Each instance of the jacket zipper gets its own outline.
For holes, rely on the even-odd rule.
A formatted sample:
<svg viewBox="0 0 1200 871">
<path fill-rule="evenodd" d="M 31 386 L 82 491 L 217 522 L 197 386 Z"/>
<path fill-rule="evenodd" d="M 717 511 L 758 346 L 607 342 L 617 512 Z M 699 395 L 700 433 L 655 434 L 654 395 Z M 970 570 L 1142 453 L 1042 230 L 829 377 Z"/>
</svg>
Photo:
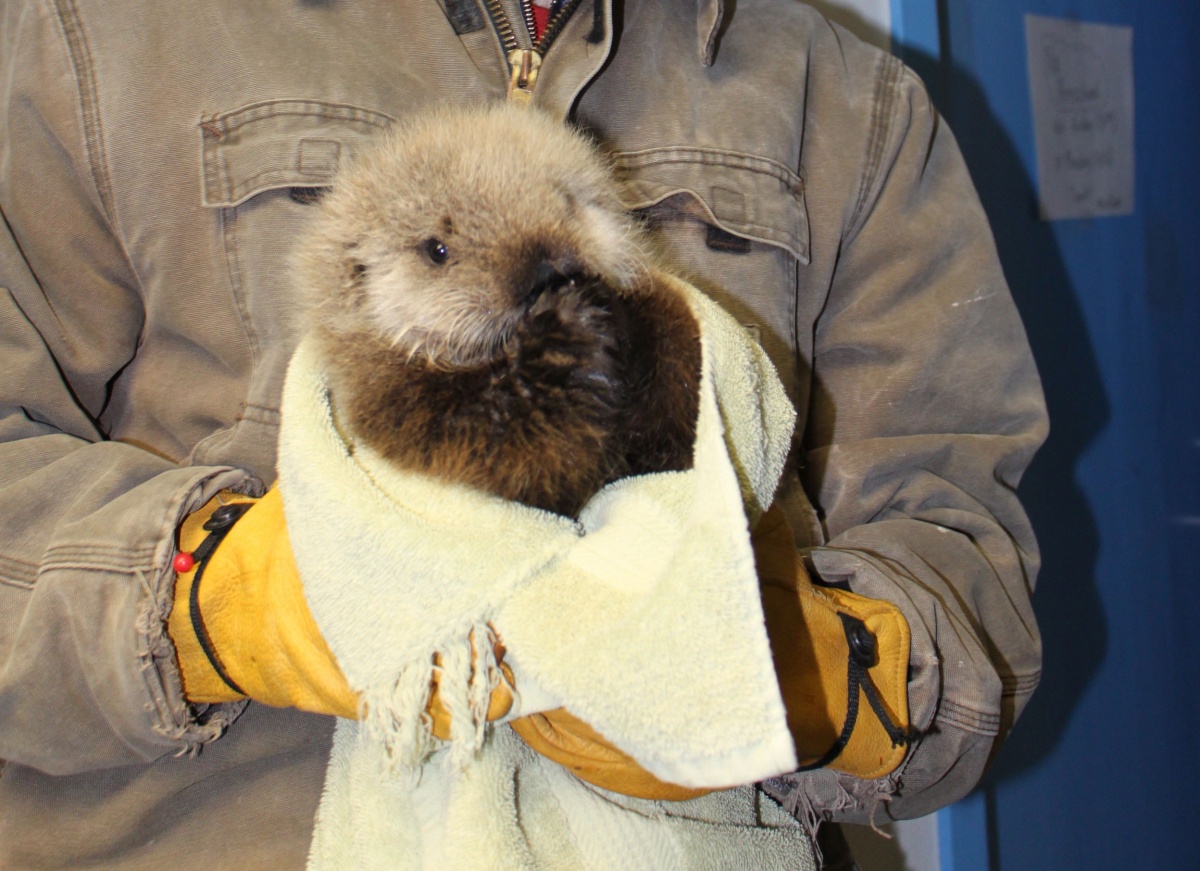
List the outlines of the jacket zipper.
<svg viewBox="0 0 1200 871">
<path fill-rule="evenodd" d="M 507 98 L 523 106 L 531 102 L 542 60 L 545 55 L 562 30 L 573 11 L 577 8 L 582 0 L 566 0 L 550 18 L 542 35 L 531 48 L 521 48 L 511 24 L 499 0 L 485 0 L 486 8 L 506 55 L 510 74 L 507 92 Z"/>
</svg>

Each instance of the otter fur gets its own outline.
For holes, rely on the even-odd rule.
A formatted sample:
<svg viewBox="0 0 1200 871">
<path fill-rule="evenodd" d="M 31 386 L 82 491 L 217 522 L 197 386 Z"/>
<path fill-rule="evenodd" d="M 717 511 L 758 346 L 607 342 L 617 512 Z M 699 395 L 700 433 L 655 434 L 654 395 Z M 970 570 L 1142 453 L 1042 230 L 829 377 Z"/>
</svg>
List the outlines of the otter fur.
<svg viewBox="0 0 1200 871">
<path fill-rule="evenodd" d="M 689 468 L 692 460 L 701 367 L 699 329 L 684 299 L 655 277 L 638 228 L 621 204 L 617 183 L 601 154 L 585 137 L 538 111 L 501 105 L 425 112 L 392 131 L 339 174 L 299 252 L 298 276 L 327 376 L 337 424 L 352 444 L 364 443 L 398 466 L 572 517 L 602 485 L 626 475 Z"/>
</svg>

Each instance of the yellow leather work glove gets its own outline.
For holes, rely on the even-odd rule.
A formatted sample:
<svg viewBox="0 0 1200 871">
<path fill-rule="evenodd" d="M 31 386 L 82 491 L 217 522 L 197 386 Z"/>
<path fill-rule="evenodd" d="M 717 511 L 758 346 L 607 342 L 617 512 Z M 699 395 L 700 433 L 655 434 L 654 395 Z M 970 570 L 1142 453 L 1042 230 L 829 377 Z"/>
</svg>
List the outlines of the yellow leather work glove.
<svg viewBox="0 0 1200 871">
<path fill-rule="evenodd" d="M 707 789 L 691 789 L 659 780 L 640 766 L 637 762 L 610 743 L 598 732 L 564 708 L 515 719 L 509 725 L 535 751 L 568 769 L 582 780 L 611 791 L 644 799 L 680 801 L 697 797 L 712 791 Z"/>
<path fill-rule="evenodd" d="M 249 506 L 230 528 L 214 551 L 196 567 L 178 572 L 173 606 L 167 629 L 176 647 L 186 698 L 197 703 L 227 702 L 247 697 L 278 707 L 295 707 L 312 712 L 358 719 L 359 695 L 351 689 L 308 608 L 290 544 L 279 491 L 274 488 L 258 501 L 229 492 L 220 494 L 186 520 L 179 533 L 180 552 L 195 553 L 210 533 L 204 527 L 223 506 Z M 512 705 L 511 677 L 502 665 L 503 678 L 491 698 L 488 719 L 501 718 Z M 428 709 L 434 735 L 444 739 L 449 736 L 449 716 L 438 698 L 436 676 Z M 191 594 L 201 565 L 203 569 L 197 596 Z M 200 636 L 205 635 L 210 649 L 207 654 Z M 497 660 L 504 653 L 497 645 Z"/>
<path fill-rule="evenodd" d="M 790 528 L 781 510 L 773 506 L 756 527 L 753 538 L 768 635 L 790 729 L 802 767 L 826 767 L 865 779 L 881 778 L 894 771 L 903 760 L 911 736 L 907 699 L 907 674 L 910 644 L 909 626 L 897 606 L 835 588 L 814 586 L 796 549 Z M 849 690 L 852 679 L 860 684 L 852 697 Z M 827 758 L 844 739 L 844 745 L 833 759 Z"/>
</svg>

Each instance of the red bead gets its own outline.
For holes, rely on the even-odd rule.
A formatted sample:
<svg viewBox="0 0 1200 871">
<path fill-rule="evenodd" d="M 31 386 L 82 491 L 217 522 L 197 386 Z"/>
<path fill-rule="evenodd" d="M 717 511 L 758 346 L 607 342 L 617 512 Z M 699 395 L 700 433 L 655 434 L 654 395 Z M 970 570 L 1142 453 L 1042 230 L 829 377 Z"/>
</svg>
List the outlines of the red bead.
<svg viewBox="0 0 1200 871">
<path fill-rule="evenodd" d="M 176 572 L 181 574 L 191 571 L 195 565 L 195 560 L 193 554 L 185 552 L 181 552 L 174 557 L 173 566 Z"/>
</svg>

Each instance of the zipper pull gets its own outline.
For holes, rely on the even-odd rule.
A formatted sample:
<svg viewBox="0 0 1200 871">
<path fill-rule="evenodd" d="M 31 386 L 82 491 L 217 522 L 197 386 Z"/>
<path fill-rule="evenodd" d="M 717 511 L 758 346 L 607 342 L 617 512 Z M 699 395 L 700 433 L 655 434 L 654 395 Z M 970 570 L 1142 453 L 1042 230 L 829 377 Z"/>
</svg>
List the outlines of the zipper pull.
<svg viewBox="0 0 1200 871">
<path fill-rule="evenodd" d="M 507 58 L 510 68 L 510 79 L 507 92 L 507 99 L 525 107 L 531 102 L 542 60 L 541 54 L 533 49 L 516 49 L 508 52 Z"/>
</svg>

